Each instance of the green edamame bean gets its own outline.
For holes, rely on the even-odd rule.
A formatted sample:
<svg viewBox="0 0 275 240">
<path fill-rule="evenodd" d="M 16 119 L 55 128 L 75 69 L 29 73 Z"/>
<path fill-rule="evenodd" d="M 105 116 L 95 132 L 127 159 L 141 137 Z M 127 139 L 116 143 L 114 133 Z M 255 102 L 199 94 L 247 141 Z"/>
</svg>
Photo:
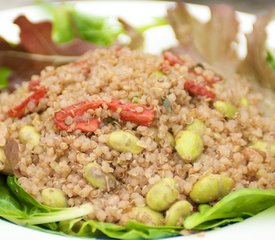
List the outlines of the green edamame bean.
<svg viewBox="0 0 275 240">
<path fill-rule="evenodd" d="M 67 207 L 67 199 L 65 195 L 61 189 L 53 188 L 44 188 L 41 193 L 42 203 L 48 206 L 52 207 L 63 208 Z"/>
<path fill-rule="evenodd" d="M 268 147 L 268 143 L 264 141 L 260 140 L 259 140 L 255 142 L 250 146 L 253 148 L 263 152 L 267 152 Z"/>
<path fill-rule="evenodd" d="M 182 225 L 183 221 L 192 211 L 193 207 L 189 202 L 185 200 L 182 200 L 175 203 L 167 210 L 165 220 L 165 224 L 167 225 L 174 226 L 178 226 Z"/>
<path fill-rule="evenodd" d="M 138 154 L 142 152 L 144 148 L 138 145 L 138 140 L 139 140 L 134 134 L 124 131 L 120 130 L 116 130 L 118 131 L 112 132 L 109 136 L 108 141 L 108 145 L 115 150 L 121 152 L 130 152 L 134 154 Z"/>
<path fill-rule="evenodd" d="M 214 104 L 214 108 L 219 112 L 225 116 L 227 118 L 233 118 L 238 111 L 238 109 L 232 104 L 228 102 L 220 101 L 216 101 Z"/>
<path fill-rule="evenodd" d="M 206 129 L 206 127 L 204 123 L 200 120 L 199 119 L 195 119 L 191 124 L 186 127 L 186 130 L 192 131 L 200 135 L 203 135 Z"/>
<path fill-rule="evenodd" d="M 201 203 L 208 203 L 210 202 L 221 198 L 229 193 L 233 187 L 234 183 L 232 179 L 226 176 L 215 174 L 208 174 L 197 181 L 194 185 L 191 191 L 189 196 L 194 202 Z"/>
<path fill-rule="evenodd" d="M 192 131 L 190 131 L 186 130 L 179 133 L 176 139 L 176 144 L 175 148 L 179 155 L 184 161 L 189 162 L 193 162 L 200 156 L 203 151 L 203 142 L 199 134 Z"/>
<path fill-rule="evenodd" d="M 240 101 L 240 105 L 244 107 L 248 107 L 249 105 L 248 99 L 246 97 L 242 97 Z"/>
<path fill-rule="evenodd" d="M 90 163 L 84 167 L 84 177 L 93 187 L 108 191 L 116 187 L 116 180 L 114 176 L 111 173 L 107 174 L 102 171 L 100 166 L 96 163 Z"/>
<path fill-rule="evenodd" d="M 162 72 L 163 71 L 158 70 L 153 73 L 154 75 L 154 76 L 158 77 L 162 77 L 166 75 Z"/>
<path fill-rule="evenodd" d="M 265 153 L 270 153 L 274 158 L 275 154 L 275 146 L 274 142 L 273 144 L 262 140 L 258 140 L 254 142 L 250 147 Z"/>
<path fill-rule="evenodd" d="M 33 147 L 38 145 L 40 141 L 40 135 L 33 126 L 29 125 L 26 125 L 22 127 L 19 132 L 19 139 L 22 144 L 31 144 Z"/>
<path fill-rule="evenodd" d="M 136 221 L 146 224 L 146 225 L 159 226 L 163 225 L 164 221 L 164 218 L 162 214 L 151 209 L 147 207 L 134 207 L 130 214 Z"/>
<path fill-rule="evenodd" d="M 204 213 L 205 212 L 211 208 L 211 206 L 207 204 L 200 204 L 198 207 L 198 209 L 200 213 Z"/>
<path fill-rule="evenodd" d="M 173 135 L 169 132 L 167 132 L 165 136 L 166 136 L 166 139 L 171 147 L 175 147 L 175 140 Z"/>
<path fill-rule="evenodd" d="M 140 98 L 138 96 L 134 96 L 132 99 L 133 104 L 134 103 L 138 103 Z"/>
<path fill-rule="evenodd" d="M 159 211 L 163 211 L 169 208 L 176 200 L 179 194 L 177 189 L 175 180 L 171 178 L 164 178 L 151 187 L 146 196 L 146 202 L 149 207 L 153 210 Z"/>
<path fill-rule="evenodd" d="M 170 146 L 174 148 L 175 146 L 175 140 L 173 135 L 168 131 L 167 133 L 166 131 L 165 138 L 167 142 L 168 142 Z M 159 143 L 160 141 L 160 139 L 158 137 L 158 129 L 156 127 L 152 127 L 149 129 L 153 130 L 154 134 L 153 136 L 156 142 Z"/>
</svg>

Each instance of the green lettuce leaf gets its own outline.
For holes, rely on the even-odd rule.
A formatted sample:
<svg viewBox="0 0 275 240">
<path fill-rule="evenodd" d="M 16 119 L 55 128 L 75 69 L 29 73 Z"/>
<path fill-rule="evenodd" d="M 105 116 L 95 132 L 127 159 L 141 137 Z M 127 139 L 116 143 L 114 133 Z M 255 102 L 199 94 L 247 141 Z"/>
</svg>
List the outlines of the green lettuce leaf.
<svg viewBox="0 0 275 240">
<path fill-rule="evenodd" d="M 8 79 L 11 73 L 11 69 L 10 69 L 6 67 L 1 67 L 0 70 L 0 89 L 6 88 L 8 85 Z"/>
<path fill-rule="evenodd" d="M 218 202 L 212 207 L 200 208 L 200 211 L 186 218 L 184 222 L 184 227 L 187 229 L 193 229 L 202 230 L 209 229 L 226 224 L 226 223 L 240 221 L 248 217 L 253 216 L 262 211 L 274 205 L 275 205 L 275 189 L 269 189 L 265 190 L 257 189 L 242 189 L 231 193 Z"/>
<path fill-rule="evenodd" d="M 72 21 L 72 17 L 71 13 L 72 9 L 73 8 L 68 5 L 61 4 L 59 7 L 53 8 L 52 9 L 53 24 L 52 33 L 52 37 L 55 42 L 60 44 L 64 43 L 69 42 L 74 38 L 74 31 Z"/>
<path fill-rule="evenodd" d="M 149 226 L 133 221 L 129 222 L 126 226 L 122 226 L 114 224 L 101 222 L 90 220 L 84 220 L 80 217 L 89 214 L 91 209 L 90 205 L 85 204 L 79 207 L 69 208 L 54 208 L 46 206 L 40 203 L 27 193 L 24 190 L 19 184 L 16 177 L 5 177 L 0 175 L 0 216 L 15 223 L 53 233 L 55 232 L 59 234 L 65 233 L 70 235 L 96 237 L 103 236 L 112 238 L 127 239 L 147 239 L 158 238 L 177 235 L 183 227 L 170 227 L 162 226 L 158 227 L 154 226 Z"/>
<path fill-rule="evenodd" d="M 142 26 L 138 26 L 137 28 L 140 32 L 144 32 L 151 29 L 156 27 L 160 27 L 165 26 L 169 24 L 166 18 L 162 17 L 154 17 L 152 22 L 148 24 Z"/>
<path fill-rule="evenodd" d="M 80 236 L 89 236 L 98 237 L 107 236 L 111 238 L 124 239 L 157 239 L 171 236 L 175 236 L 179 234 L 183 227 L 159 226 L 150 226 L 139 223 L 135 221 L 130 221 L 126 226 L 122 226 L 115 224 L 100 222 L 92 220 L 84 221 L 80 219 L 76 219 L 71 221 L 60 222 L 59 227 L 60 225 L 60 231 L 67 233 L 71 235 Z"/>
<path fill-rule="evenodd" d="M 0 175 L 0 215 L 1 217 L 9 219 L 9 218 L 24 217 L 26 216 L 22 210 L 21 210 L 23 207 L 20 203 L 13 195 L 12 193 L 7 186 L 5 177 Z"/>
<path fill-rule="evenodd" d="M 112 21 L 112 19 L 111 18 L 101 17 L 85 14 L 74 10 L 73 12 L 72 10 L 73 25 L 74 25 L 78 35 L 79 35 L 81 39 L 92 42 L 98 45 L 105 46 L 109 46 L 115 43 L 119 34 L 123 33 L 123 29 L 121 25 L 118 21 Z"/>
<path fill-rule="evenodd" d="M 0 175 L 0 216 L 12 222 L 22 225 L 33 225 L 53 223 L 66 220 L 75 219 L 89 214 L 94 210 L 92 204 L 84 204 L 78 207 L 66 208 L 53 208 L 43 205 L 38 202 L 21 188 L 18 183 L 15 177 L 9 176 L 6 184 L 6 178 Z M 51 228 L 54 228 L 54 224 L 50 224 Z"/>
<path fill-rule="evenodd" d="M 109 46 L 115 43 L 119 34 L 123 32 L 123 29 L 121 25 L 118 21 L 113 21 L 113 19 L 109 17 L 100 17 L 89 14 L 82 13 L 76 10 L 74 6 L 69 4 L 52 5 L 52 4 L 42 2 L 40 5 L 51 15 L 53 28 L 52 29 L 52 37 L 55 42 L 59 44 L 67 43 L 71 41 L 76 38 L 79 38 L 83 40 L 88 41 L 101 46 Z"/>
<path fill-rule="evenodd" d="M 79 39 L 93 43 L 99 46 L 111 46 L 109 45 L 120 43 L 118 36 L 121 34 L 127 35 L 131 41 L 127 44 L 130 48 L 137 49 L 142 47 L 144 40 L 143 33 L 148 30 L 157 27 L 163 26 L 168 24 L 167 20 L 163 17 L 154 17 L 151 23 L 138 27 L 134 27 L 130 25 L 123 19 L 111 17 L 102 17 L 84 13 L 79 11 L 71 4 L 61 4 L 57 5 L 48 3 L 43 1 L 36 1 L 52 18 L 52 38 L 56 44 L 62 44 L 67 43 L 75 39 Z"/>
<path fill-rule="evenodd" d="M 273 69 L 274 71 L 275 69 L 275 50 L 271 51 L 271 50 L 267 52 L 267 56 L 266 59 L 267 61 Z"/>
<path fill-rule="evenodd" d="M 241 217 L 235 217 L 237 218 L 226 219 L 222 219 L 210 221 L 200 224 L 199 228 L 196 228 L 196 230 L 203 230 L 210 229 L 214 229 L 221 226 L 225 226 L 229 224 L 240 222 L 242 222 L 244 219 Z"/>
<path fill-rule="evenodd" d="M 12 177 L 10 176 L 8 177 L 7 178 L 7 184 L 9 188 L 12 192 L 17 198 L 18 199 L 20 199 L 20 202 L 23 203 L 30 208 L 35 207 L 45 211 L 50 211 L 54 209 L 52 208 L 42 204 L 39 202 L 24 190 L 19 184 L 16 177 Z"/>
<path fill-rule="evenodd" d="M 239 222 L 268 208 L 275 205 L 275 189 L 264 190 L 256 189 L 242 189 L 231 193 L 218 202 L 213 206 L 202 204 L 198 207 L 199 211 L 186 218 L 184 225 L 179 227 L 173 226 L 149 226 L 130 220 L 126 226 L 121 226 L 116 224 L 100 222 L 83 218 L 91 212 L 91 205 L 85 204 L 79 207 L 71 208 L 51 208 L 40 203 L 22 189 L 15 177 L 5 177 L 0 175 L 0 216 L 15 223 L 28 226 L 29 227 L 47 232 L 59 234 L 67 234 L 82 237 L 105 237 L 120 239 L 157 239 L 179 235 L 182 229 L 202 230 L 211 229 L 232 223 Z"/>
</svg>

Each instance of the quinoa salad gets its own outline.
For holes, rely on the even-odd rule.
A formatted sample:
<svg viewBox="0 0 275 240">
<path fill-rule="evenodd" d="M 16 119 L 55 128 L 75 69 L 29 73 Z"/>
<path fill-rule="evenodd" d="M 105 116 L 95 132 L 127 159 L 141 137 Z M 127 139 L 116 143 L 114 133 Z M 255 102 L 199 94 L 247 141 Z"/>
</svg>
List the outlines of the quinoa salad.
<svg viewBox="0 0 275 240">
<path fill-rule="evenodd" d="M 253 88 L 245 79 L 238 76 L 227 79 L 214 72 L 210 66 L 196 62 L 186 55 L 179 56 L 167 51 L 160 55 L 151 55 L 123 48 L 100 49 L 86 54 L 78 61 L 57 68 L 48 67 L 38 76 L 33 76 L 31 81 L 18 86 L 13 93 L 4 92 L 0 94 L 0 150 L 1 170 L 7 173 L 14 173 L 23 189 L 41 203 L 51 207 L 74 207 L 90 202 L 94 209 L 85 218 L 98 221 L 126 225 L 128 221 L 133 220 L 150 225 L 168 225 L 179 226 L 186 217 L 196 210 L 199 204 L 213 204 L 232 192 L 245 188 L 254 189 L 275 189 L 275 144 L 275 117 L 273 113 L 266 115 L 261 105 L 265 96 Z"/>
</svg>

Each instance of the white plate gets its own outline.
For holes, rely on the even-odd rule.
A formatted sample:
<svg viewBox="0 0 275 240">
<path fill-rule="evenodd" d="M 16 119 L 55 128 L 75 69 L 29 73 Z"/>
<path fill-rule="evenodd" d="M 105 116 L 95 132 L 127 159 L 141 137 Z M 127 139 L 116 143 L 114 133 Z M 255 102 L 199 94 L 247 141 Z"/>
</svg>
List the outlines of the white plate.
<svg viewBox="0 0 275 240">
<path fill-rule="evenodd" d="M 267 240 L 271 240 L 275 239 L 274 231 L 275 221 L 275 206 L 259 214 L 240 223 L 238 223 L 222 228 L 203 233 L 199 235 L 195 235 L 172 238 L 169 239 L 200 240 L 241 240 L 245 239 L 256 240 L 262 239 Z M 85 12 L 105 16 L 120 16 L 129 22 L 134 25 L 139 25 L 149 23 L 153 17 L 162 16 L 166 13 L 167 6 L 174 4 L 166 2 L 139 2 L 141 1 L 116 2 L 112 1 L 108 2 L 76 2 L 77 8 Z M 0 12 L 0 35 L 14 42 L 18 41 L 18 29 L 12 22 L 15 17 L 21 14 L 27 15 L 31 20 L 36 21 L 47 19 L 47 17 L 41 9 L 33 6 L 9 10 Z M 77 239 L 74 237 L 66 237 L 58 235 L 46 233 L 13 224 L 0 219 L 0 234 L 7 239 L 12 240 L 14 239 L 27 240 L 37 239 L 42 240 L 56 240 Z M 157 53 L 162 49 L 177 44 L 171 28 L 166 26 L 146 32 L 146 46 L 145 51 L 153 53 Z M 240 28 L 241 32 L 239 35 L 240 44 L 239 49 L 240 56 L 244 56 L 245 52 L 245 43 L 243 33 L 251 31 L 253 21 L 255 20 L 254 16 L 242 13 L 238 13 L 238 17 L 241 23 Z M 209 11 L 207 7 L 196 5 L 188 5 L 193 14 L 205 22 L 209 17 Z M 270 37 L 270 42 L 274 41 L 274 35 Z"/>
</svg>

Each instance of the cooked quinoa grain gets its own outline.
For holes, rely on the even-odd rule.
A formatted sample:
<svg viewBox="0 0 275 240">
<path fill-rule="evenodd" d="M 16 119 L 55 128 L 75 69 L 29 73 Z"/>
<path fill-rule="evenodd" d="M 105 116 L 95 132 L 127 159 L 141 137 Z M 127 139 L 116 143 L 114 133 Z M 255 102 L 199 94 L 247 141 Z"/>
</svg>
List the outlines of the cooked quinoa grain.
<svg viewBox="0 0 275 240">
<path fill-rule="evenodd" d="M 267 148 L 263 151 L 250 146 L 257 141 L 264 141 L 269 147 L 275 144 L 275 115 L 266 116 L 261 105 L 265 96 L 253 90 L 246 80 L 237 76 L 229 80 L 220 78 L 218 82 L 210 83 L 216 75 L 207 65 L 203 68 L 187 56 L 181 56 L 179 63 L 171 66 L 166 62 L 165 74 L 160 69 L 165 60 L 161 57 L 123 49 L 121 50 L 98 50 L 87 54 L 78 62 L 56 68 L 47 68 L 38 76 L 34 76 L 33 80 L 40 79 L 40 86 L 46 88 L 46 94 L 40 95 L 38 101 L 30 101 L 19 116 L 16 112 L 16 106 L 23 107 L 19 105 L 32 94 L 28 88 L 28 83 L 23 84 L 10 94 L 5 92 L 0 95 L 0 118 L 2 122 L 0 126 L 0 147 L 4 147 L 9 139 L 18 141 L 20 152 L 19 162 L 14 167 L 20 183 L 26 191 L 42 202 L 44 189 L 60 189 L 69 206 L 76 206 L 86 202 L 91 202 L 97 210 L 88 218 L 109 222 L 124 224 L 131 218 L 134 209 L 147 209 L 146 196 L 152 187 L 163 179 L 168 178 L 175 182 L 178 194 L 173 201 L 190 200 L 189 195 L 194 185 L 206 175 L 216 174 L 230 178 L 234 183 L 232 191 L 241 188 L 275 188 L 275 161 L 273 152 Z M 174 139 L 196 119 L 202 122 L 205 126 L 201 135 L 203 146 L 202 152 L 191 162 L 183 161 L 175 149 Z M 118 131 L 123 131 L 126 135 L 135 136 L 135 151 L 130 151 L 126 140 L 122 151 L 111 145 L 108 138 Z M 40 135 L 35 145 L 20 141 L 20 130 L 25 126 L 31 126 Z M 236 107 L 239 111 L 227 117 L 215 108 L 215 101 L 227 102 Z M 97 166 L 97 171 L 93 171 L 92 179 L 86 166 Z M 111 184 L 103 176 L 111 176 L 115 184 Z M 242 102 L 245 97 L 249 103 L 244 108 Z M 98 179 L 100 173 L 100 183 L 93 181 Z"/>
</svg>

